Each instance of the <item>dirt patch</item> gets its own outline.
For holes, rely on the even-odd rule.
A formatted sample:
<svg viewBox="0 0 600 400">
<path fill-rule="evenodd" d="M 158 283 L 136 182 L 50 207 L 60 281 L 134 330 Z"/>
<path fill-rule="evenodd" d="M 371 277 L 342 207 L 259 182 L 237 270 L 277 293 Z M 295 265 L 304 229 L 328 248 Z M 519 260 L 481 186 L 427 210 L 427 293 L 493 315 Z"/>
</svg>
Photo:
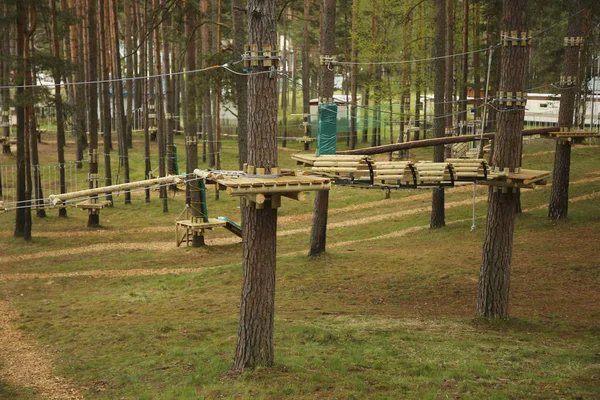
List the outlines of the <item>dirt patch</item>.
<svg viewBox="0 0 600 400">
<path fill-rule="evenodd" d="M 158 242 L 115 243 L 104 243 L 74 248 L 60 250 L 40 252 L 14 256 L 0 257 L 0 265 L 19 261 L 36 259 L 50 257 L 56 257 L 95 252 L 136 251 L 134 250 L 143 251 L 164 252 L 178 249 L 174 242 L 168 242 L 160 241 Z M 228 245 L 241 242 L 241 239 L 237 237 L 231 238 L 218 238 L 206 239 L 206 243 L 213 246 L 220 245 Z"/>
<path fill-rule="evenodd" d="M 14 327 L 13 321 L 17 320 L 17 315 L 9 306 L 7 302 L 0 301 L 0 356 L 3 363 L 1 374 L 4 380 L 19 386 L 35 387 L 42 398 L 54 400 L 83 399 L 78 390 L 62 377 L 57 376 L 53 373 L 52 356 L 45 350 L 41 349 L 29 338 Z"/>
</svg>

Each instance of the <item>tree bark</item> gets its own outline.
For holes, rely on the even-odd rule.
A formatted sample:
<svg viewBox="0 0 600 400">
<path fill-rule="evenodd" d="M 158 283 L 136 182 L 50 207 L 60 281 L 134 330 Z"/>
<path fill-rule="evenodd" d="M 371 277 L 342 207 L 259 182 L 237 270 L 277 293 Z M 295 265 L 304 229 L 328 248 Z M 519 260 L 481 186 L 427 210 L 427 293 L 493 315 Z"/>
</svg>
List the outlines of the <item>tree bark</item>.
<svg viewBox="0 0 600 400">
<path fill-rule="evenodd" d="M 359 0 L 352 0 L 352 19 L 351 42 L 351 60 L 352 64 L 351 69 L 351 94 L 352 98 L 351 102 L 350 123 L 350 131 L 351 138 L 350 143 L 350 147 L 353 151 L 356 147 L 357 141 L 357 102 L 358 76 L 358 65 L 356 64 L 358 55 L 358 12 Z"/>
<path fill-rule="evenodd" d="M 435 75 L 434 98 L 434 138 L 441 138 L 445 136 L 445 129 L 446 123 L 444 118 L 445 78 L 446 61 L 443 57 L 446 53 L 446 44 L 445 40 L 446 32 L 446 0 L 435 0 L 435 55 L 438 58 L 434 61 Z M 439 228 L 445 225 L 444 188 L 435 188 L 432 194 L 432 208 L 430 226 L 433 229 Z M 434 162 L 444 162 L 444 146 L 439 145 L 434 147 Z"/>
<path fill-rule="evenodd" d="M 302 61 L 302 81 L 303 103 L 303 111 L 306 123 L 308 124 L 306 130 L 306 135 L 311 136 L 310 105 L 310 61 L 309 56 L 310 52 L 310 48 L 308 24 L 310 19 L 310 6 L 311 0 L 304 0 L 304 9 L 303 32 Z M 304 146 L 304 150 L 308 150 L 309 146 L 307 141 Z"/>
<path fill-rule="evenodd" d="M 117 134 L 119 142 L 120 153 L 124 176 L 124 183 L 130 183 L 129 161 L 126 128 L 125 110 L 123 98 L 123 89 L 120 54 L 119 47 L 119 36 L 117 0 L 111 0 L 112 10 L 111 15 L 111 19 L 113 38 L 113 69 L 114 73 L 113 78 L 113 94 L 116 101 L 116 106 L 115 115 Z M 130 191 L 125 191 L 125 204 L 131 203 L 131 195 Z"/>
<path fill-rule="evenodd" d="M 463 1 L 463 27 L 462 50 L 463 53 L 461 61 L 461 77 L 458 113 L 458 120 L 461 122 L 460 135 L 463 135 L 467 133 L 467 99 L 468 77 L 468 55 L 469 21 L 469 1 Z"/>
<path fill-rule="evenodd" d="M 2 154 L 11 154 L 11 149 L 9 140 L 10 136 L 10 89 L 7 87 L 10 83 L 10 66 L 7 59 L 3 59 L 1 64 L 2 74 L 1 85 L 6 87 L 0 90 L 2 97 L 2 108 L 1 110 L 2 114 L 1 118 L 3 137 L 7 139 L 2 148 Z M 10 33 L 12 25 L 9 25 L 4 31 L 1 39 L 0 39 L 2 54 L 10 56 L 10 40 L 12 35 Z M 3 7 L 4 17 L 8 19 L 10 18 L 9 7 L 6 3 Z"/>
<path fill-rule="evenodd" d="M 166 176 L 166 162 L 165 155 L 166 149 L 164 115 L 164 103 L 162 79 L 160 77 L 162 75 L 161 52 L 160 38 L 161 34 L 160 26 L 156 26 L 154 30 L 154 58 L 156 74 L 159 76 L 156 81 L 156 94 L 155 109 L 157 121 L 157 135 L 159 176 L 163 177 Z M 168 212 L 168 204 L 167 187 L 163 185 L 160 188 L 160 197 L 162 200 L 164 214 Z M 159 0 L 154 0 L 153 3 L 155 14 L 159 9 Z"/>
<path fill-rule="evenodd" d="M 247 126 L 248 120 L 248 108 L 247 79 L 245 75 L 235 75 L 235 79 L 237 114 L 238 158 L 240 171 L 247 161 L 248 153 L 248 130 Z M 233 61 L 238 61 L 240 56 L 244 51 L 244 44 L 246 44 L 246 36 L 244 22 L 244 14 L 242 0 L 231 0 L 232 14 L 233 46 Z"/>
<path fill-rule="evenodd" d="M 126 103 L 126 144 L 129 149 L 133 147 L 132 131 L 133 129 L 133 81 L 132 79 L 135 75 L 133 69 L 133 45 L 132 38 L 133 32 L 132 28 L 133 22 L 132 14 L 133 0 L 124 0 L 123 4 L 125 20 L 125 39 L 126 77 L 129 78 L 126 82 L 126 90 L 127 94 Z"/>
<path fill-rule="evenodd" d="M 151 126 L 155 124 L 150 122 L 151 119 L 149 114 L 152 113 L 156 116 L 156 111 L 152 100 L 154 96 L 153 92 L 154 88 L 152 84 L 153 79 L 143 79 L 140 88 L 143 94 L 141 98 L 142 111 L 143 115 L 144 143 L 144 178 L 148 180 L 151 172 L 150 145 L 151 138 L 150 133 Z M 143 77 L 147 77 L 147 70 L 151 76 L 153 72 L 152 62 L 153 64 L 152 51 L 152 40 L 148 40 L 148 35 L 143 35 L 140 33 L 141 46 L 139 75 Z M 148 14 L 149 0 L 144 0 L 143 16 L 140 14 L 140 26 L 144 33 L 149 25 Z M 151 201 L 150 196 L 150 187 L 145 187 L 145 202 L 149 203 Z M 155 121 L 155 117 L 151 120 Z M 149 107 L 152 103 L 152 108 Z"/>
<path fill-rule="evenodd" d="M 84 156 L 85 116 L 85 105 L 84 86 L 80 86 L 72 85 L 73 96 L 72 97 L 73 117 L 72 125 L 76 143 L 76 164 L 77 168 L 82 168 L 82 161 Z M 80 44 L 81 36 L 78 32 L 78 25 L 73 23 L 70 27 L 70 46 L 71 60 L 75 67 L 72 74 L 72 83 L 83 81 L 82 63 L 80 63 Z M 69 0 L 69 6 L 77 15 L 77 4 L 76 0 Z"/>
<path fill-rule="evenodd" d="M 569 183 L 571 147 L 571 142 L 564 140 L 557 140 L 554 163 L 553 179 L 550 198 L 548 218 L 552 220 L 559 220 L 567 217 L 568 213 Z M 575 100 L 578 88 L 575 84 L 564 87 L 561 91 L 561 96 L 559 109 L 558 124 L 560 128 L 567 129 L 571 129 L 573 125 L 575 106 Z M 580 46 L 565 46 L 565 52 L 563 66 L 561 76 L 575 77 L 578 76 L 580 52 Z M 582 25 L 583 13 L 581 7 L 580 0 L 575 0 L 574 8 L 579 11 L 573 14 L 569 19 L 566 35 L 568 37 L 582 37 Z"/>
<path fill-rule="evenodd" d="M 473 55 L 473 76 L 474 84 L 473 84 L 475 104 L 475 118 L 481 118 L 481 109 L 480 107 L 481 103 L 480 99 L 481 97 L 481 83 L 480 79 L 481 75 L 480 68 L 480 53 L 476 51 Z M 474 49 L 479 51 L 480 45 L 480 33 L 479 29 L 480 19 L 480 2 L 476 1 L 474 5 L 474 24 L 473 35 Z"/>
<path fill-rule="evenodd" d="M 283 134 L 282 147 L 287 147 L 287 117 L 288 97 L 289 99 L 288 90 L 288 81 L 287 77 L 288 71 L 288 53 L 287 49 L 288 47 L 287 43 L 288 39 L 287 18 L 288 18 L 287 11 L 284 9 L 282 18 L 283 20 L 283 30 L 282 67 L 282 72 L 283 76 L 281 79 L 281 98 L 282 116 Z"/>
<path fill-rule="evenodd" d="M 29 153 L 28 134 L 27 136 L 25 106 L 23 101 L 24 93 L 23 85 L 25 80 L 26 71 L 25 64 L 26 30 L 27 16 L 29 12 L 29 5 L 25 2 L 16 2 L 16 54 L 19 65 L 15 72 L 14 82 L 16 87 L 16 98 L 18 101 L 15 108 L 16 110 L 17 124 L 16 128 L 17 148 L 16 160 L 17 172 L 16 194 L 17 201 L 20 207 L 16 211 L 16 216 L 14 237 L 22 237 L 27 241 L 31 240 L 31 188 L 30 161 L 28 157 Z"/>
<path fill-rule="evenodd" d="M 453 112 L 455 108 L 454 83 L 454 57 L 448 57 L 444 60 L 446 61 L 445 77 L 445 103 L 446 125 L 445 134 L 450 137 L 453 134 L 454 124 Z M 455 24 L 454 17 L 454 0 L 446 0 L 447 4 L 447 15 L 446 38 L 446 55 L 454 54 L 454 28 Z M 445 150 L 445 155 L 447 158 L 451 157 L 451 150 L 448 146 Z"/>
<path fill-rule="evenodd" d="M 65 145 L 65 129 L 63 103 L 61 91 L 62 63 L 58 38 L 57 12 L 55 0 L 49 0 L 51 12 L 51 34 L 52 52 L 56 63 L 53 69 L 53 77 L 55 85 L 54 100 L 56 110 L 57 136 L 57 152 L 59 168 L 59 178 L 60 194 L 66 193 L 66 169 L 64 149 Z M 59 209 L 59 217 L 67 217 L 67 210 L 64 206 Z"/>
<path fill-rule="evenodd" d="M 277 216 L 277 208 L 272 208 L 271 202 L 267 201 L 262 210 L 252 206 L 245 206 L 246 219 L 243 229 L 243 278 L 240 308 L 240 321 L 234 361 L 232 369 L 240 371 L 261 366 L 272 366 L 274 362 L 273 331 L 274 317 L 276 250 Z M 277 164 L 277 80 L 270 78 L 268 74 L 249 74 L 248 79 L 249 105 L 248 115 L 249 143 L 248 164 L 265 169 L 265 173 L 269 173 Z M 247 7 L 249 34 L 249 43 L 254 44 L 261 50 L 267 45 L 274 49 L 278 48 L 277 29 L 276 1 L 249 0 Z M 251 73 L 269 68 L 261 65 L 249 68 Z"/>
<path fill-rule="evenodd" d="M 315 196 L 312 231 L 310 241 L 309 256 L 314 257 L 321 255 L 326 251 L 326 241 L 328 210 L 329 196 L 329 191 L 318 191 Z M 323 10 L 321 24 L 321 54 L 331 56 L 335 53 L 335 30 L 336 0 L 323 0 Z M 320 101 L 326 102 L 333 98 L 334 88 L 334 71 L 326 65 L 321 65 L 321 69 L 322 83 L 319 95 Z"/>
<path fill-rule="evenodd" d="M 166 141 L 167 169 L 167 174 L 175 174 L 174 141 L 174 110 L 173 87 L 173 83 L 171 78 L 170 41 L 167 35 L 167 31 L 166 27 L 170 24 L 170 17 L 167 20 L 163 21 L 162 34 L 163 38 L 162 43 L 163 49 L 162 58 L 163 56 L 165 96 L 165 126 L 166 132 L 165 137 Z M 161 5 L 165 8 L 166 0 L 161 0 Z"/>
<path fill-rule="evenodd" d="M 186 75 L 185 94 L 185 114 L 184 128 L 186 140 L 186 174 L 193 174 L 194 169 L 198 168 L 198 151 L 196 127 L 195 123 L 196 105 L 196 81 L 193 74 Z M 185 34 L 188 39 L 186 51 L 186 67 L 188 71 L 196 70 L 196 43 L 194 29 L 194 24 L 196 19 L 193 7 L 190 3 L 190 0 L 186 0 L 185 25 Z M 192 220 L 203 221 L 203 216 L 201 210 L 201 202 L 203 195 L 203 189 L 199 180 L 188 180 L 187 187 L 187 203 L 190 207 Z M 204 235 L 199 233 L 193 235 L 192 243 L 192 247 L 200 247 L 204 245 Z"/>
<path fill-rule="evenodd" d="M 207 158 L 209 168 L 214 168 L 216 164 L 215 153 L 215 144 L 213 128 L 213 121 L 211 99 L 211 85 L 209 81 L 205 81 L 203 84 L 204 93 L 202 95 L 203 102 L 204 128 L 203 130 L 205 138 L 207 142 L 208 152 Z M 208 28 L 209 16 L 209 7 L 208 0 L 200 0 L 200 9 L 204 23 L 201 28 L 201 44 L 202 66 L 204 68 L 208 66 L 207 59 L 210 53 L 210 32 Z"/>
<path fill-rule="evenodd" d="M 110 84 L 108 81 L 110 77 L 109 73 L 110 69 L 110 58 L 109 54 L 110 44 L 107 29 L 109 26 L 109 17 L 105 2 L 101 1 L 98 4 L 98 11 L 100 24 L 99 29 L 100 61 L 102 81 L 101 87 L 102 95 L 102 102 L 101 106 L 103 110 L 102 115 L 103 144 L 104 162 L 104 186 L 112 186 L 112 181 L 111 159 L 112 141 L 111 113 L 110 100 Z M 106 193 L 106 200 L 112 203 L 113 199 L 112 193 Z"/>
<path fill-rule="evenodd" d="M 481 317 L 507 319 L 509 315 L 509 300 L 510 278 L 514 223 L 518 192 L 508 191 L 504 193 L 498 188 L 490 187 L 488 198 L 488 209 L 478 293 L 477 312 Z M 520 166 L 522 141 L 520 133 L 523 127 L 524 115 L 524 107 L 503 105 L 503 110 L 499 113 L 498 130 L 495 142 L 496 146 L 491 164 L 497 168 L 513 171 Z M 523 92 L 525 88 L 529 51 L 529 46 L 514 45 L 510 44 L 502 48 L 500 90 L 504 92 Z M 527 32 L 526 19 L 527 1 L 519 0 L 504 0 L 502 30 L 510 32 Z"/>
<path fill-rule="evenodd" d="M 92 189 L 98 187 L 98 158 L 98 106 L 97 83 L 95 83 L 98 79 L 97 63 L 98 59 L 97 30 L 97 23 L 96 0 L 87 0 L 87 21 L 88 57 L 86 61 L 88 86 L 87 95 L 87 99 L 89 122 L 89 155 L 90 159 L 89 170 L 89 188 Z M 99 210 L 89 210 L 87 228 L 95 228 L 100 226 Z M 90 201 L 96 201 L 97 196 L 91 198 Z"/>
</svg>

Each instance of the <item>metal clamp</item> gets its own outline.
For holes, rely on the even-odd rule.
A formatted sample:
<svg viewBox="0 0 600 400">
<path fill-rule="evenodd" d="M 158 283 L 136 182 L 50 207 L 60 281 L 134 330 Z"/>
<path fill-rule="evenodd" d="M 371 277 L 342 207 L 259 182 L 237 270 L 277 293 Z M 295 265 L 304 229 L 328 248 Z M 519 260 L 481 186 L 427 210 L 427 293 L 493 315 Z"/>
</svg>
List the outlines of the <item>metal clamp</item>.
<svg viewBox="0 0 600 400">
<path fill-rule="evenodd" d="M 512 46 L 516 46 L 518 45 L 523 46 L 527 46 L 531 45 L 532 36 L 530 31 L 519 32 L 515 30 L 513 31 L 501 31 L 501 41 L 504 46 L 509 46 L 512 42 Z"/>
</svg>

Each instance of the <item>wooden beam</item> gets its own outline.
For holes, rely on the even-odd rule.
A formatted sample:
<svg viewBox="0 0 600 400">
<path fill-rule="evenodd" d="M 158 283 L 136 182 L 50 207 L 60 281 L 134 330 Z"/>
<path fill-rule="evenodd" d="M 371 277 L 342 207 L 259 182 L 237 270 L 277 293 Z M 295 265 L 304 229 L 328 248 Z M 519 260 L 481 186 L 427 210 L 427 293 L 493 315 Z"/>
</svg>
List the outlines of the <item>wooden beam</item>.
<svg viewBox="0 0 600 400">
<path fill-rule="evenodd" d="M 82 197 L 85 197 L 114 192 L 116 192 L 138 188 L 166 184 L 176 184 L 182 182 L 182 177 L 173 175 L 163 177 L 133 182 L 90 189 L 56 195 L 52 194 L 49 196 L 49 200 L 55 205 L 61 202 Z"/>
<path fill-rule="evenodd" d="M 487 133 L 482 135 L 472 135 L 456 136 L 428 139 L 392 144 L 353 150 L 349 150 L 337 152 L 337 155 L 370 155 L 379 154 L 402 150 L 440 145 L 474 141 L 482 138 L 487 139 L 491 139 L 495 137 L 495 133 Z M 522 135 L 525 136 L 547 134 L 560 131 L 558 127 L 552 127 L 550 128 L 545 128 L 525 130 L 522 131 Z"/>
</svg>

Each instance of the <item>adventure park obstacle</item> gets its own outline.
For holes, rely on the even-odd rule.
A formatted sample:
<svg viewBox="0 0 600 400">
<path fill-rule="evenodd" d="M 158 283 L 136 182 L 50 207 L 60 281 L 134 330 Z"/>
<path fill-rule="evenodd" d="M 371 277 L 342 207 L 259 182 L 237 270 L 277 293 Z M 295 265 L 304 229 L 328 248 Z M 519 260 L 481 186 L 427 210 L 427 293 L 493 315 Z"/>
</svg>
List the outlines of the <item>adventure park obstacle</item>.
<svg viewBox="0 0 600 400">
<path fill-rule="evenodd" d="M 298 164 L 311 167 L 310 173 L 321 176 L 326 176 L 334 180 L 337 185 L 350 185 L 358 187 L 390 189 L 410 189 L 440 187 L 452 187 L 458 182 L 474 182 L 501 188 L 504 192 L 509 189 L 533 188 L 537 185 L 545 185 L 550 175 L 550 171 L 543 171 L 520 169 L 514 171 L 496 170 L 490 167 L 485 159 L 448 159 L 444 162 L 381 161 L 375 161 L 368 156 L 362 155 L 328 155 L 317 157 L 310 155 L 296 154 L 291 156 Z"/>
</svg>

